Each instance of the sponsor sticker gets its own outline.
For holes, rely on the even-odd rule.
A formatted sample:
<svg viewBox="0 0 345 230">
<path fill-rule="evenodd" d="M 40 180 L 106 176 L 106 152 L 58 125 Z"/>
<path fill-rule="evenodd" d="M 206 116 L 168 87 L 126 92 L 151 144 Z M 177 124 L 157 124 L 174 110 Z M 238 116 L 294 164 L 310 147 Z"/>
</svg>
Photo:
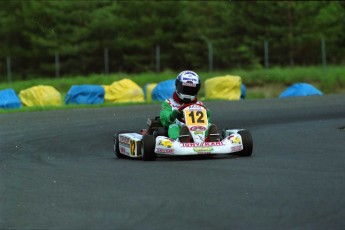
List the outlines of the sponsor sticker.
<svg viewBox="0 0 345 230">
<path fill-rule="evenodd" d="M 158 145 L 163 146 L 169 148 L 173 147 L 172 146 L 172 144 L 171 140 L 167 139 L 162 139 L 164 140 L 160 140 L 158 144 Z"/>
<path fill-rule="evenodd" d="M 195 131 L 194 134 L 196 135 L 200 134 L 200 135 L 204 133 L 201 131 Z"/>
<path fill-rule="evenodd" d="M 158 153 L 172 153 L 173 151 L 173 149 L 158 148 L 156 148 L 155 152 Z"/>
<path fill-rule="evenodd" d="M 243 149 L 242 146 L 237 146 L 235 147 L 231 147 L 231 150 L 234 151 L 241 151 Z"/>
<path fill-rule="evenodd" d="M 182 80 L 185 81 L 191 81 L 198 82 L 198 79 L 197 78 L 189 77 L 183 77 Z"/>
<path fill-rule="evenodd" d="M 182 85 L 192 87 L 196 87 L 196 84 L 191 83 L 187 83 L 183 82 Z"/>
<path fill-rule="evenodd" d="M 202 143 L 181 143 L 182 145 L 182 147 L 204 147 L 204 146 L 206 147 L 211 146 L 209 147 L 216 146 L 222 146 L 225 144 L 222 142 L 204 142 Z"/>
<path fill-rule="evenodd" d="M 205 131 L 206 129 L 206 127 L 204 126 L 193 126 L 189 129 L 192 131 Z"/>
<path fill-rule="evenodd" d="M 130 142 L 130 138 L 128 137 L 123 136 L 119 136 L 119 142 L 125 144 L 129 146 Z"/>
<path fill-rule="evenodd" d="M 131 140 L 130 141 L 130 154 L 131 156 L 135 156 L 136 148 L 136 146 L 135 141 Z"/>
<path fill-rule="evenodd" d="M 194 151 L 200 153 L 201 152 L 205 153 L 206 152 L 212 152 L 214 149 L 211 147 L 197 147 L 193 148 Z"/>
<path fill-rule="evenodd" d="M 202 103 L 198 103 L 188 106 L 188 109 L 196 110 L 200 110 L 200 111 L 204 109 L 204 106 L 203 108 Z"/>
<path fill-rule="evenodd" d="M 241 144 L 241 139 L 239 137 L 234 135 L 230 135 L 229 137 L 228 135 L 228 138 L 231 142 L 233 144 Z"/>
<path fill-rule="evenodd" d="M 226 138 L 229 140 L 233 137 L 235 136 L 232 134 Z"/>
<path fill-rule="evenodd" d="M 120 153 L 125 154 L 126 153 L 126 149 L 124 147 L 120 147 L 119 151 L 120 149 Z"/>
</svg>

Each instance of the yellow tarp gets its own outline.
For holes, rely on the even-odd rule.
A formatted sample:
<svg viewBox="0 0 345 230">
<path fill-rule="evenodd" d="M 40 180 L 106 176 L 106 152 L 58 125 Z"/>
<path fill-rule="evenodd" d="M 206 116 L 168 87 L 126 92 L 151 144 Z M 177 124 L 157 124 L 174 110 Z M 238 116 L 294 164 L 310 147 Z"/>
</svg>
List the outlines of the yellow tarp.
<svg viewBox="0 0 345 230">
<path fill-rule="evenodd" d="M 216 99 L 235 100 L 239 100 L 241 96 L 241 83 L 242 85 L 241 77 L 237 76 L 225 75 L 227 76 L 221 76 L 208 79 L 205 82 L 205 97 L 209 99 Z"/>
<path fill-rule="evenodd" d="M 146 100 L 147 102 L 151 102 L 152 100 L 152 93 L 153 89 L 157 86 L 157 83 L 150 83 L 145 86 L 146 88 L 145 87 L 146 91 Z"/>
<path fill-rule="evenodd" d="M 105 95 L 104 97 L 105 101 L 116 103 L 117 102 L 144 102 L 144 93 L 141 87 L 139 87 L 136 83 L 129 79 L 121 79 L 123 80 L 113 82 L 111 85 L 107 85 L 103 86 L 105 90 Z"/>
<path fill-rule="evenodd" d="M 35 86 L 24 90 L 20 90 L 19 97 L 23 105 L 28 106 L 49 106 L 53 105 L 54 106 L 61 105 L 62 100 L 60 92 L 57 91 L 54 87 L 50 86 L 42 85 L 38 85 L 40 86 Z"/>
</svg>

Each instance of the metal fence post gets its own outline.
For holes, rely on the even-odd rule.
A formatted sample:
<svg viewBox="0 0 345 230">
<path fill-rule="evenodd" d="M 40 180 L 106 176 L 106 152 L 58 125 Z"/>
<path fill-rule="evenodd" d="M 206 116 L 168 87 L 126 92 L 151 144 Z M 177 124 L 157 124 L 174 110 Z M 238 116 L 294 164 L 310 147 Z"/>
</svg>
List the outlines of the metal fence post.
<svg viewBox="0 0 345 230">
<path fill-rule="evenodd" d="M 7 68 L 7 72 L 8 82 L 12 82 L 12 78 L 11 63 L 11 59 L 12 58 L 8 57 L 6 59 Z"/>
<path fill-rule="evenodd" d="M 104 48 L 104 68 L 105 74 L 109 74 L 109 52 L 108 48 Z"/>
<path fill-rule="evenodd" d="M 324 36 L 322 36 L 321 43 L 321 47 L 322 59 L 322 63 L 324 71 L 326 71 L 327 64 L 326 55 L 326 49 L 325 40 Z"/>
<path fill-rule="evenodd" d="M 268 69 L 269 67 L 269 46 L 268 41 L 265 40 L 264 43 L 264 58 L 265 68 Z"/>
<path fill-rule="evenodd" d="M 209 67 L 209 71 L 210 73 L 213 72 L 213 49 L 212 42 L 209 41 L 208 44 L 208 55 L 209 53 L 208 57 Z"/>
<path fill-rule="evenodd" d="M 59 54 L 57 51 L 55 54 L 55 74 L 56 78 L 60 77 L 60 65 Z"/>
<path fill-rule="evenodd" d="M 159 73 L 160 71 L 160 47 L 158 44 L 156 47 L 156 72 Z"/>
</svg>

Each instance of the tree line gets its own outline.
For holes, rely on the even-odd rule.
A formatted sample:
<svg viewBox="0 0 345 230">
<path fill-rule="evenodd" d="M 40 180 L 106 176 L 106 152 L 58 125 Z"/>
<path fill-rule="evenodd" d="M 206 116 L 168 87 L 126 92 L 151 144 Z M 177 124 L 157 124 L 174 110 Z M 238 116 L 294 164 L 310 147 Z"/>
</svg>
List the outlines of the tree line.
<svg viewBox="0 0 345 230">
<path fill-rule="evenodd" d="M 62 75 L 84 75 L 104 72 L 104 54 L 106 49 L 109 55 L 109 72 L 142 72 L 155 70 L 158 46 L 160 51 L 160 70 L 170 70 L 194 69 L 207 70 L 209 64 L 210 44 L 212 48 L 212 56 L 215 69 L 250 68 L 259 68 L 264 66 L 264 43 L 269 45 L 270 65 L 284 66 L 289 65 L 319 65 L 321 61 L 320 41 L 324 39 L 327 50 L 327 62 L 331 64 L 343 64 L 345 60 L 345 3 L 340 1 L 80 1 L 52 1 L 29 0 L 21 1 L 0 1 L 0 75 L 6 75 L 6 59 L 10 58 L 13 71 L 20 79 L 26 79 L 31 76 L 41 76 L 52 77 L 55 73 L 56 57 L 58 57 Z"/>
</svg>

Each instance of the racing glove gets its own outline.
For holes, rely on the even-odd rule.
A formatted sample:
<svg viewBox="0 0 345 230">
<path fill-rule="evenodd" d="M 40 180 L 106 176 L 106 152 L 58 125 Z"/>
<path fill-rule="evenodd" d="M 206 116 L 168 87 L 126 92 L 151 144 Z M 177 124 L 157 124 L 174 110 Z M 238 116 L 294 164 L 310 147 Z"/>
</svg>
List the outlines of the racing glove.
<svg viewBox="0 0 345 230">
<path fill-rule="evenodd" d="M 182 112 L 181 112 L 178 110 L 173 110 L 172 113 L 171 113 L 169 118 L 171 122 L 173 122 L 177 119 L 183 118 L 182 117 Z"/>
</svg>

